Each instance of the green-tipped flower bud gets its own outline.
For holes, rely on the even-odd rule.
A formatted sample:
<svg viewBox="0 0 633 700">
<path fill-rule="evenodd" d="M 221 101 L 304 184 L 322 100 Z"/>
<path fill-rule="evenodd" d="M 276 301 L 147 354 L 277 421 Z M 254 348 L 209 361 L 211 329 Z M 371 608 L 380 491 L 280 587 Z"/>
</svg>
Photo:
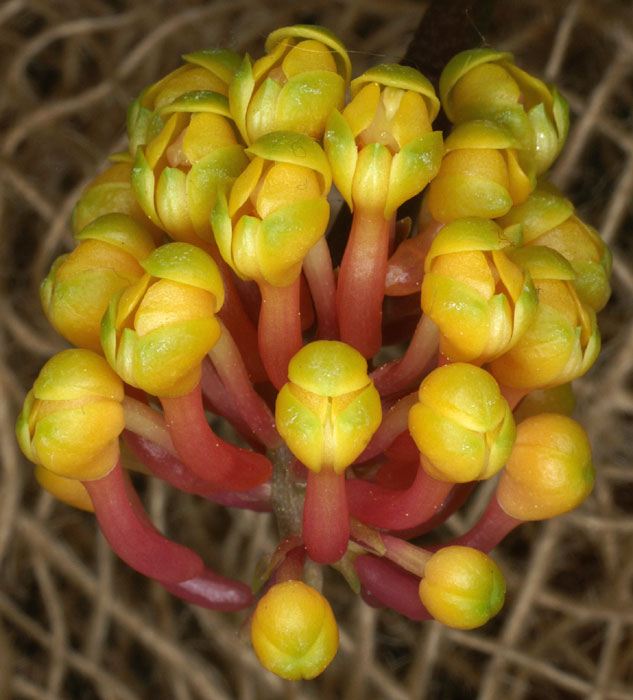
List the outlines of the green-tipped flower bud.
<svg viewBox="0 0 633 700">
<path fill-rule="evenodd" d="M 233 185 L 228 201 L 221 193 L 212 216 L 212 223 L 218 247 L 223 258 L 241 277 L 258 281 L 263 280 L 275 286 L 289 286 L 299 276 L 305 255 L 324 234 L 329 220 L 329 205 L 326 197 L 331 185 L 330 169 L 322 149 L 307 136 L 291 132 L 275 132 L 262 137 L 246 151 L 255 157 Z"/>
<path fill-rule="evenodd" d="M 440 346 L 443 354 L 452 361 L 467 361 L 480 364 L 500 355 L 516 344 L 526 331 L 534 316 L 537 304 L 537 295 L 529 273 L 524 271 L 507 256 L 506 251 L 511 250 L 513 241 L 509 236 L 516 232 L 516 228 L 503 231 L 494 222 L 479 218 L 459 219 L 443 227 L 436 236 L 427 255 L 421 293 L 421 308 L 440 328 Z"/>
<path fill-rule="evenodd" d="M 297 25 L 279 29 L 270 34 L 266 42 L 267 54 L 252 64 L 249 58 L 245 58 L 230 87 L 231 112 L 246 143 L 251 144 L 262 136 L 275 131 L 294 131 L 318 140 L 322 137 L 328 116 L 333 109 L 341 109 L 350 78 L 351 66 L 347 52 L 338 38 L 327 29 L 317 26 Z"/>
<path fill-rule="evenodd" d="M 184 395 L 191 391 L 200 380 L 201 362 L 218 340 L 221 330 L 215 315 L 223 305 L 224 293 L 220 272 L 212 258 L 199 248 L 185 243 L 169 243 L 155 250 L 142 264 L 147 274 L 136 284 L 123 290 L 113 297 L 102 322 L 101 339 L 104 351 L 109 363 L 126 382 L 151 394 L 162 397 Z"/>
<path fill-rule="evenodd" d="M 425 565 L 424 574 L 419 587 L 420 600 L 435 619 L 450 627 L 461 629 L 471 629 L 481 626 L 498 613 L 503 605 L 505 597 L 505 581 L 501 571 L 491 558 L 479 550 L 462 546 L 450 546 L 441 549 L 434 554 Z"/>
<path fill-rule="evenodd" d="M 101 320 L 113 294 L 120 289 L 138 281 L 144 273 L 139 261 L 145 259 L 154 249 L 153 239 L 148 230 L 127 214 L 106 214 L 94 220 L 75 236 L 80 243 L 72 253 L 58 257 L 40 288 L 40 297 L 45 314 L 57 332 L 76 346 L 101 352 L 100 333 Z"/>
<path fill-rule="evenodd" d="M 290 680 L 311 679 L 322 673 L 335 656 L 338 648 L 338 631 L 335 619 L 328 601 L 316 590 L 300 581 L 293 580 L 273 585 L 259 602 L 255 610 L 251 624 L 251 639 L 256 655 L 264 667 L 282 678 Z"/>
<path fill-rule="evenodd" d="M 572 284 L 575 274 L 570 264 L 558 252 L 543 246 L 529 246 L 510 252 L 510 258 L 530 274 L 538 291 L 539 300 L 534 318 L 525 332 L 514 346 L 490 363 L 489 370 L 501 383 L 511 387 L 525 389 L 546 388 L 571 381 L 585 373 L 594 362 L 600 349 L 600 337 L 596 322 L 595 312 L 581 303 Z"/>
<path fill-rule="evenodd" d="M 459 483 L 490 478 L 502 468 L 511 452 L 515 436 L 515 426 L 511 411 L 506 400 L 501 396 L 499 388 L 493 377 L 482 369 L 466 363 L 454 363 L 433 370 L 421 383 L 418 394 L 419 401 L 409 411 L 409 430 L 421 454 L 421 465 L 429 475 L 438 480 Z"/>
<path fill-rule="evenodd" d="M 20 447 L 29 460 L 58 476 L 72 479 L 91 480 L 101 478 L 114 467 L 119 453 L 118 437 L 124 428 L 125 421 L 121 402 L 123 398 L 123 384 L 102 357 L 88 350 L 72 349 L 56 354 L 45 364 L 27 397 L 16 425 L 16 433 Z"/>
<path fill-rule="evenodd" d="M 277 397 L 276 410 L 276 422 L 279 432 L 297 458 L 315 473 L 325 469 L 340 473 L 359 456 L 380 424 L 382 416 L 379 394 L 367 374 L 367 362 L 358 351 L 339 341 L 316 341 L 305 346 L 291 360 L 288 369 L 289 382 L 283 386 Z"/>
<path fill-rule="evenodd" d="M 351 209 L 357 206 L 370 210 L 379 210 L 387 220 L 401 204 L 418 194 L 437 173 L 443 152 L 441 132 L 432 132 L 431 124 L 439 110 L 439 101 L 430 82 L 417 71 L 409 67 L 387 64 L 370 69 L 351 83 L 351 100 L 342 113 L 334 110 L 329 118 L 324 140 L 324 146 L 332 167 L 334 182 Z"/>
</svg>

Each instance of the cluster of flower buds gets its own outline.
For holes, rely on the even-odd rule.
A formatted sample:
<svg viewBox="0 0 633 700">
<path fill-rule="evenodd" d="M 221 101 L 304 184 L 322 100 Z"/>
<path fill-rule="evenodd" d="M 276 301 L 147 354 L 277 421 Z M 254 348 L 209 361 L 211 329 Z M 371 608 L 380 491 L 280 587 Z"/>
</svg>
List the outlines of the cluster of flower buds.
<svg viewBox="0 0 633 700">
<path fill-rule="evenodd" d="M 511 54 L 475 49 L 455 56 L 442 72 L 438 90 L 413 67 L 378 65 L 352 81 L 350 60 L 342 43 L 327 29 L 302 24 L 273 31 L 259 60 L 215 48 L 186 55 L 185 64 L 143 92 L 128 112 L 129 147 L 86 189 L 71 216 L 77 248 L 56 260 L 40 289 L 44 310 L 54 328 L 75 347 L 49 359 L 29 393 L 17 424 L 18 439 L 42 486 L 63 501 L 94 513 L 112 549 L 129 565 L 187 601 L 216 610 L 251 609 L 251 638 L 262 665 L 286 679 L 311 678 L 323 671 L 337 652 L 338 634 L 332 610 L 320 591 L 322 565 L 332 565 L 371 606 L 390 607 L 417 621 L 432 617 L 452 627 L 469 629 L 483 624 L 503 607 L 504 576 L 487 554 L 518 523 L 560 515 L 581 503 L 594 484 L 590 449 L 584 430 L 568 416 L 574 406 L 569 383 L 589 369 L 600 348 L 595 316 L 609 298 L 610 256 L 597 233 L 575 216 L 573 206 L 544 178 L 566 139 L 568 106 L 556 90 L 515 67 Z M 128 473 L 141 470 L 187 493 L 233 507 L 275 513 L 280 543 L 256 571 L 253 588 L 208 569 L 199 554 L 165 537 L 151 524 Z M 478 482 L 498 476 L 492 500 L 473 528 L 454 541 L 420 540 L 461 507 Z M 341 217 L 331 215 L 335 190 L 352 214 L 350 230 L 341 232 Z M 210 414 L 231 424 L 236 445 L 220 438 L 210 426 Z M 448 135 L 432 128 L 441 108 L 453 127 Z M 397 212 L 414 197 L 419 204 L 415 222 Z M 126 443 L 135 460 L 121 458 L 120 441 Z"/>
</svg>

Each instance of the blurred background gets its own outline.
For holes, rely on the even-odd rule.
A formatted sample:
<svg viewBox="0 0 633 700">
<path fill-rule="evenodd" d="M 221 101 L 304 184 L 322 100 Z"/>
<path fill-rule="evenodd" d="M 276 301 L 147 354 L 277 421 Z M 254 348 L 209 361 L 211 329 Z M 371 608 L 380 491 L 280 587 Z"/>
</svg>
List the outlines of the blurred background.
<svg viewBox="0 0 633 700">
<path fill-rule="evenodd" d="M 510 0 L 498 3 L 487 28 L 469 20 L 479 43 L 514 52 L 518 65 L 557 85 L 571 105 L 573 127 L 551 179 L 573 200 L 581 217 L 599 229 L 614 253 L 613 297 L 600 318 L 604 349 L 595 367 L 577 384 L 578 416 L 593 440 L 597 485 L 589 501 L 574 513 L 515 531 L 493 554 L 509 582 L 504 612 L 481 630 L 461 633 L 430 622 L 420 624 L 363 605 L 334 571 L 326 576 L 325 589 L 340 622 L 341 646 L 335 661 L 319 679 L 308 683 L 286 683 L 261 669 L 251 650 L 242 615 L 227 615 L 188 607 L 130 571 L 111 554 L 92 517 L 55 502 L 36 487 L 32 471 L 15 444 L 13 426 L 25 394 L 46 358 L 65 346 L 48 327 L 39 305 L 38 286 L 54 257 L 73 248 L 67 218 L 83 187 L 106 167 L 107 155 L 124 147 L 125 108 L 141 89 L 180 64 L 180 54 L 217 45 L 260 56 L 266 35 L 275 28 L 299 22 L 323 24 L 337 33 L 349 49 L 356 75 L 371 64 L 399 61 L 429 3 L 410 0 L 276 0 L 265 4 L 246 0 L 145 0 L 5 0 L 0 6 L 0 593 L 0 700 L 78 700 L 329 698 L 567 700 L 633 700 L 633 265 L 633 9 L 629 0 Z M 268 516 L 231 511 L 171 491 L 148 481 L 143 496 L 153 521 L 173 537 L 201 551 L 207 562 L 224 573 L 249 582 L 256 562 L 276 542 Z M 445 534 L 461 532 L 476 518 L 488 497 L 484 491 L 446 525 Z M 454 11 L 450 0 L 441 11 Z"/>
</svg>

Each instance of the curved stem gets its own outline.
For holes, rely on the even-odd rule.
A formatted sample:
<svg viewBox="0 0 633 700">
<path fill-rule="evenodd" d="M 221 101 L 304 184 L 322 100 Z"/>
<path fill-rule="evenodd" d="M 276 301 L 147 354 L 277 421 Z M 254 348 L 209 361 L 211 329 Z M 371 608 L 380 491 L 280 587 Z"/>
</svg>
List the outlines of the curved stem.
<svg viewBox="0 0 633 700">
<path fill-rule="evenodd" d="M 327 468 L 318 473 L 309 472 L 303 511 L 303 537 L 308 554 L 313 561 L 322 564 L 331 564 L 339 560 L 346 552 L 350 535 L 349 516 L 345 486 L 345 473 L 338 474 Z"/>
<path fill-rule="evenodd" d="M 350 513 L 366 524 L 383 529 L 392 530 L 402 530 L 415 527 L 425 522 L 437 513 L 453 487 L 453 483 L 440 481 L 429 476 L 420 466 L 413 483 L 408 489 L 398 490 L 361 480 L 348 480 L 347 485 L 347 494 Z"/>
<path fill-rule="evenodd" d="M 493 549 L 514 529 L 524 521 L 507 514 L 499 503 L 495 493 L 477 523 L 467 532 L 455 540 L 441 545 L 443 547 L 451 545 L 460 545 L 469 546 L 488 553 Z"/>
<path fill-rule="evenodd" d="M 420 578 L 404 570 L 388 560 L 370 555 L 359 555 L 354 562 L 354 567 L 364 588 L 372 598 L 411 619 L 420 621 L 430 619 L 430 615 L 421 601 L 418 593 Z"/>
<path fill-rule="evenodd" d="M 300 277 L 288 287 L 277 287 L 262 280 L 259 284 L 262 300 L 258 328 L 258 345 L 262 361 L 270 380 L 278 391 L 288 380 L 287 372 L 289 361 L 302 346 L 302 339 L 300 305 Z"/>
<path fill-rule="evenodd" d="M 199 383 L 190 393 L 179 397 L 160 397 L 165 414 L 165 421 L 178 454 L 187 467 L 218 491 L 243 491 L 251 489 L 267 481 L 272 473 L 272 466 L 269 460 L 264 456 L 227 443 L 215 435 L 208 423 L 202 405 L 201 391 Z"/>
<path fill-rule="evenodd" d="M 381 210 L 368 211 L 356 206 L 349 238 L 341 264 L 337 287 L 336 304 L 340 330 L 341 340 L 357 349 L 366 358 L 373 357 L 382 346 L 382 303 L 384 296 L 388 254 L 390 221 L 384 219 Z"/>
<path fill-rule="evenodd" d="M 228 612 L 242 610 L 253 604 L 254 596 L 250 588 L 242 582 L 225 577 L 209 569 L 205 568 L 201 574 L 188 580 L 173 584 L 161 583 L 171 594 L 198 606 L 213 610 Z"/>
<path fill-rule="evenodd" d="M 330 252 L 325 237 L 321 237 L 304 258 L 303 269 L 310 291 L 315 306 L 318 324 L 317 339 L 334 340 L 339 338 L 338 321 L 336 310 L 336 285 Z"/>
<path fill-rule="evenodd" d="M 404 355 L 400 358 L 376 369 L 370 376 L 380 394 L 385 395 L 392 394 L 407 388 L 414 383 L 419 383 L 430 363 L 436 360 L 439 341 L 439 331 L 437 326 L 427 315 L 422 315 Z"/>
<path fill-rule="evenodd" d="M 379 427 L 372 437 L 368 445 L 355 462 L 357 464 L 367 461 L 383 453 L 394 441 L 399 435 L 408 429 L 408 416 L 410 408 L 418 401 L 417 391 L 404 397 L 398 401 L 387 411 L 383 413 L 383 419 Z"/>
<path fill-rule="evenodd" d="M 97 480 L 82 482 L 89 494 L 100 527 L 106 539 L 115 553 L 132 568 L 147 576 L 163 583 L 174 584 L 199 576 L 204 569 L 203 562 L 195 552 L 164 537 L 151 523 L 136 493 L 121 467 L 119 459 L 113 469 L 105 476 Z"/>
<path fill-rule="evenodd" d="M 209 351 L 209 356 L 220 378 L 230 397 L 231 401 L 251 430 L 266 447 L 272 449 L 279 447 L 283 443 L 276 429 L 273 415 L 268 406 L 259 394 L 255 390 L 250 380 L 239 349 L 227 328 L 223 326 L 220 337 L 213 348 Z"/>
</svg>

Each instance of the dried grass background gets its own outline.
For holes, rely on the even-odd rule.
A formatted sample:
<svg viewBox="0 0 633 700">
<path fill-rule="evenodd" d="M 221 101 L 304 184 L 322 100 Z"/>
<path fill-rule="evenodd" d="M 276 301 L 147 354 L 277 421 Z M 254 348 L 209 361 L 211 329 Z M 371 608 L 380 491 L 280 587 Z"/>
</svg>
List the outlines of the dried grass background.
<svg viewBox="0 0 633 700">
<path fill-rule="evenodd" d="M 578 384 L 579 414 L 593 441 L 598 479 L 592 498 L 574 514 L 516 530 L 494 553 L 508 580 L 508 601 L 502 614 L 481 630 L 460 633 L 433 623 L 416 624 L 360 604 L 335 573 L 326 576 L 326 589 L 341 625 L 341 649 L 325 675 L 310 683 L 285 683 L 260 668 L 239 625 L 244 618 L 190 608 L 130 571 L 109 552 L 91 516 L 77 513 L 40 492 L 13 439 L 13 425 L 24 395 L 46 358 L 64 345 L 48 328 L 38 304 L 37 287 L 55 256 L 72 248 L 67 217 L 83 186 L 105 167 L 107 155 L 123 147 L 125 108 L 142 87 L 178 65 L 181 53 L 215 45 L 261 53 L 264 36 L 273 28 L 297 22 L 314 22 L 331 27 L 349 47 L 357 74 L 372 62 L 399 60 L 426 4 L 409 0 L 278 0 L 264 4 L 242 0 L 146 0 L 5 0 L 0 6 L 0 383 L 0 699 L 75 700 L 330 698 L 567 700 L 633 700 L 633 326 L 633 10 L 629 0 L 499 2 L 486 42 L 514 52 L 521 66 L 558 85 L 571 104 L 573 124 L 567 145 L 552 177 L 575 202 L 581 216 L 600 229 L 615 254 L 613 298 L 601 317 L 604 348 L 596 367 Z M 249 580 L 258 557 L 273 545 L 272 528 L 263 515 L 231 512 L 147 482 L 143 496 L 153 520 L 173 537 L 203 551 L 206 561 L 224 573 Z M 462 531 L 480 511 L 488 495 L 483 492 L 447 530 Z"/>
</svg>

